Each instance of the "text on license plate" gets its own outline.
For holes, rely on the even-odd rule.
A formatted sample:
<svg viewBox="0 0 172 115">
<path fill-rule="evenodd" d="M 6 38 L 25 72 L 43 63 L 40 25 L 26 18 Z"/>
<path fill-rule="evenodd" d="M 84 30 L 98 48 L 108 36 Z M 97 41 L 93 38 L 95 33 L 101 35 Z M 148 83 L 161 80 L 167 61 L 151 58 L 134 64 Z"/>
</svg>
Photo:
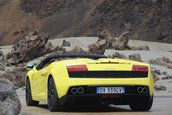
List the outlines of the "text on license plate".
<svg viewBox="0 0 172 115">
<path fill-rule="evenodd" d="M 97 94 L 112 94 L 125 93 L 125 88 L 123 87 L 97 87 Z"/>
</svg>

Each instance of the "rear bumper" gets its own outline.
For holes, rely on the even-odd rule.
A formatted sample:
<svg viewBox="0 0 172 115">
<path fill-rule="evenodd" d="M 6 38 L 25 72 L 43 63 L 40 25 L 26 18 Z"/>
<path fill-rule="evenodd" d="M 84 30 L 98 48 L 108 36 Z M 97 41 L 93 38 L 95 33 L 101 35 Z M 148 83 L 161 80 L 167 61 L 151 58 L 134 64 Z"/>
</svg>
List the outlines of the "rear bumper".
<svg viewBox="0 0 172 115">
<path fill-rule="evenodd" d="M 71 86 L 68 90 L 67 95 L 64 96 L 60 98 L 61 102 L 63 105 L 76 104 L 97 104 L 104 103 L 109 104 L 126 105 L 130 104 L 139 103 L 147 101 L 151 98 L 152 95 L 150 93 L 149 88 L 148 86 L 138 85 L 95 85 L 91 86 Z M 97 87 L 124 87 L 125 89 L 125 93 L 113 94 L 97 94 Z M 72 88 L 78 88 L 81 87 L 85 90 L 84 91 L 82 94 L 78 93 L 74 94 L 70 91 L 72 91 Z M 139 93 L 137 89 L 140 87 L 145 87 L 149 90 L 145 93 Z"/>
<path fill-rule="evenodd" d="M 151 95 L 147 94 L 143 95 L 133 94 L 129 95 L 131 94 L 111 95 L 102 95 L 94 94 L 90 94 L 88 95 L 66 95 L 61 98 L 60 99 L 61 103 L 64 105 L 81 104 L 98 104 L 103 103 L 108 104 L 125 105 L 133 104 L 135 103 L 139 103 L 147 101 L 151 98 Z"/>
</svg>

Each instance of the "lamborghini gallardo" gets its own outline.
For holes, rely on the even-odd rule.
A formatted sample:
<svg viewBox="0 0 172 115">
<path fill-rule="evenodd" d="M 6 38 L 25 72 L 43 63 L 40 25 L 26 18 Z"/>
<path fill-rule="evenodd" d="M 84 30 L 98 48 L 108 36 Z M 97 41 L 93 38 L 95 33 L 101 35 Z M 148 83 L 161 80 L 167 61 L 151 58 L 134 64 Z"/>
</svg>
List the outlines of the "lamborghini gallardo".
<svg viewBox="0 0 172 115">
<path fill-rule="evenodd" d="M 146 63 L 129 60 L 117 59 L 110 59 L 103 55 L 87 54 L 54 54 L 45 58 L 40 64 L 36 66 L 32 64 L 25 65 L 29 70 L 26 76 L 25 82 L 26 90 L 26 104 L 29 106 L 35 106 L 39 104 L 39 102 L 48 102 L 48 109 L 51 111 L 56 111 L 61 109 L 66 106 L 70 105 L 85 104 L 104 104 L 125 105 L 129 105 L 132 111 L 146 111 L 150 110 L 153 102 L 153 79 L 151 73 L 150 66 Z"/>
</svg>

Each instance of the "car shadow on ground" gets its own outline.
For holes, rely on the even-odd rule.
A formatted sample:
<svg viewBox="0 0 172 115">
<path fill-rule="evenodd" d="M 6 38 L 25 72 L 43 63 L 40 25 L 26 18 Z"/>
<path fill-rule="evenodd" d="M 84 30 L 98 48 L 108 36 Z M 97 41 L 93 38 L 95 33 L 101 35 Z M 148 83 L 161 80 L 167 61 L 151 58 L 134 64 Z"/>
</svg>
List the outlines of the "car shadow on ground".
<svg viewBox="0 0 172 115">
<path fill-rule="evenodd" d="M 104 105 L 73 105 L 75 106 L 66 107 L 62 110 L 56 111 L 59 112 L 132 112 L 129 108 L 125 108 L 117 107 L 113 105 L 114 106 Z M 43 108 L 48 110 L 48 106 L 45 104 L 41 104 L 37 107 Z"/>
</svg>

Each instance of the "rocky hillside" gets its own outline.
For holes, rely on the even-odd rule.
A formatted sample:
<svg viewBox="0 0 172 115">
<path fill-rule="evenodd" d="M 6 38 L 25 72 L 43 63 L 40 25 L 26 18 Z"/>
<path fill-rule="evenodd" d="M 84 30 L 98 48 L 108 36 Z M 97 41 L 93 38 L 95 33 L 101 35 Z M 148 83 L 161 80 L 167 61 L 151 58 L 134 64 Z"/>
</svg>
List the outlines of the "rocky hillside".
<svg viewBox="0 0 172 115">
<path fill-rule="evenodd" d="M 101 30 L 105 29 L 109 30 L 112 36 L 118 36 L 125 31 L 130 31 L 130 38 L 135 39 L 152 41 L 165 42 L 172 42 L 172 0 L 0 0 L 0 45 L 12 44 L 18 40 L 21 39 L 31 31 L 38 29 L 39 31 L 49 33 L 51 38 L 59 37 L 80 36 L 96 36 Z"/>
</svg>

